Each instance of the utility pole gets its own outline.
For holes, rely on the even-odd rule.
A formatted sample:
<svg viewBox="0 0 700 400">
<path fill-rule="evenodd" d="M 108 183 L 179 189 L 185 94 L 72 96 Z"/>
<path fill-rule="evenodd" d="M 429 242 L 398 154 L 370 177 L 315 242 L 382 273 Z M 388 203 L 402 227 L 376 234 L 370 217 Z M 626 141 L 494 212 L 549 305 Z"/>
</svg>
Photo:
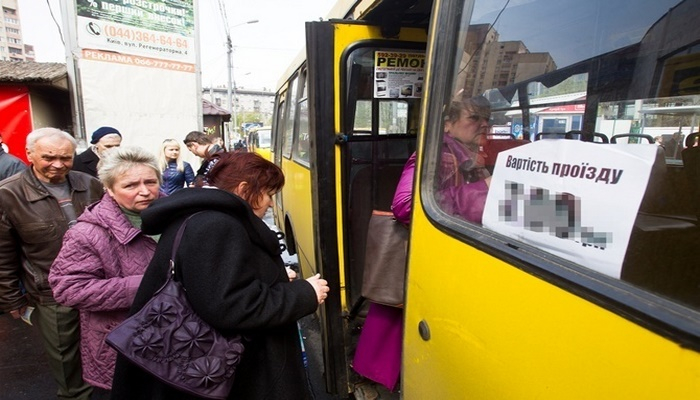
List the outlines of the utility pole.
<svg viewBox="0 0 700 400">
<path fill-rule="evenodd" d="M 235 81 L 233 77 L 233 64 L 232 57 L 233 47 L 230 33 L 230 29 L 244 25 L 258 23 L 260 20 L 251 20 L 233 26 L 226 30 L 227 44 L 227 67 L 228 74 L 227 99 L 231 115 L 233 120 L 232 123 L 232 133 L 231 131 L 224 141 L 227 151 L 230 144 L 230 134 L 237 131 L 238 127 L 237 120 L 237 112 L 234 104 L 235 98 Z"/>
<path fill-rule="evenodd" d="M 232 77 L 233 73 L 232 58 L 232 43 L 231 39 L 230 34 L 227 29 L 227 69 L 228 73 L 227 98 L 227 103 L 229 107 L 229 111 L 231 116 L 235 115 L 235 112 L 232 100 Z M 230 147 L 231 135 L 235 130 L 237 122 L 234 116 L 234 121 L 232 127 L 229 131 L 224 138 L 224 145 L 227 151 Z"/>
</svg>

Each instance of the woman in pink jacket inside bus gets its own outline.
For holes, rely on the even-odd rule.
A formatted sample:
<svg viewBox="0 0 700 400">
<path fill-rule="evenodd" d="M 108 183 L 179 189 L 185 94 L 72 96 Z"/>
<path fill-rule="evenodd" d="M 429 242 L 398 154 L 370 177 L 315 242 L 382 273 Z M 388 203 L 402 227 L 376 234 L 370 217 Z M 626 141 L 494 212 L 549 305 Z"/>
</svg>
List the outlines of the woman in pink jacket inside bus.
<svg viewBox="0 0 700 400">
<path fill-rule="evenodd" d="M 484 97 L 480 97 L 466 98 L 451 103 L 445 123 L 440 168 L 438 177 L 439 184 L 436 196 L 439 204 L 445 212 L 459 216 L 471 222 L 481 223 L 482 215 L 491 178 L 489 173 L 484 166 L 484 160 L 479 150 L 489 130 L 490 104 Z M 392 210 L 398 221 L 408 224 L 410 220 L 413 182 L 416 157 L 415 152 L 407 161 L 397 186 L 392 205 Z"/>
<path fill-rule="evenodd" d="M 475 97 L 452 102 L 445 121 L 442 151 L 438 179 L 437 201 L 444 211 L 450 214 L 459 216 L 471 222 L 481 223 L 486 198 L 491 178 L 489 173 L 484 166 L 484 161 L 480 153 L 480 147 L 489 129 L 490 105 L 484 97 Z M 399 380 L 401 367 L 401 342 L 403 334 L 403 309 L 371 302 L 358 343 L 353 362 L 353 369 L 360 374 L 394 391 Z M 415 152 L 406 163 L 396 189 L 392 205 L 393 214 L 399 222 L 406 224 L 410 223 L 413 182 L 416 156 Z"/>
</svg>

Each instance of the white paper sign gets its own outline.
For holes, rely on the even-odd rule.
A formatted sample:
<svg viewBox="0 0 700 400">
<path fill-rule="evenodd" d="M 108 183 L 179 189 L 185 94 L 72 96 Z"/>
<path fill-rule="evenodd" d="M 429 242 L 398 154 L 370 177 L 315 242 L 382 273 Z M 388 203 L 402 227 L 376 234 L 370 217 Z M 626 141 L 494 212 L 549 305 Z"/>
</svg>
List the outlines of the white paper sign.
<svg viewBox="0 0 700 400">
<path fill-rule="evenodd" d="M 483 224 L 490 229 L 605 274 L 619 278 L 634 221 L 648 182 L 651 169 L 656 157 L 657 145 L 599 144 L 568 140 L 541 140 L 500 153 L 496 162 L 483 217 Z"/>
<path fill-rule="evenodd" d="M 425 54 L 421 52 L 395 51 L 375 51 L 375 60 L 374 93 L 374 98 L 418 98 L 422 97 L 425 66 Z"/>
</svg>

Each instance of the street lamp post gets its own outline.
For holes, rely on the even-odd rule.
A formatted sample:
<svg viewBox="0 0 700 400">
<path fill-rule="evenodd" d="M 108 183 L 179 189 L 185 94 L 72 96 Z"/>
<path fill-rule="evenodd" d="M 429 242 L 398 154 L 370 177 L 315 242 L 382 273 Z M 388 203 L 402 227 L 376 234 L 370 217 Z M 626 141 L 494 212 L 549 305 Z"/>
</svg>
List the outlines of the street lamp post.
<svg viewBox="0 0 700 400">
<path fill-rule="evenodd" d="M 247 24 L 253 24 L 259 22 L 258 20 L 251 20 L 233 26 L 229 29 L 227 29 L 227 68 L 228 74 L 227 99 L 231 115 L 233 118 L 233 131 L 237 131 L 237 113 L 233 101 L 233 94 L 232 90 L 235 92 L 233 76 L 233 70 L 232 53 L 233 47 L 230 33 L 230 29 Z M 227 138 L 226 136 L 224 143 L 227 149 L 230 147 L 230 132 Z"/>
</svg>

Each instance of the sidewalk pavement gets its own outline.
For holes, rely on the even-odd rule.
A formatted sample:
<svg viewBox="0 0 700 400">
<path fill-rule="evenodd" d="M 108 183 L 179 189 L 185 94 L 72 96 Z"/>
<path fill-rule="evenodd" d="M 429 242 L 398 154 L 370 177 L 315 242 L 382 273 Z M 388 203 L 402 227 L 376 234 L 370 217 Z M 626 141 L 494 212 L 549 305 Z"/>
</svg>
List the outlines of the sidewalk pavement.
<svg viewBox="0 0 700 400">
<path fill-rule="evenodd" d="M 52 376 L 49 370 L 38 330 L 19 319 L 15 320 L 8 314 L 1 314 L 0 319 L 0 400 L 55 400 L 57 389 Z"/>
</svg>

